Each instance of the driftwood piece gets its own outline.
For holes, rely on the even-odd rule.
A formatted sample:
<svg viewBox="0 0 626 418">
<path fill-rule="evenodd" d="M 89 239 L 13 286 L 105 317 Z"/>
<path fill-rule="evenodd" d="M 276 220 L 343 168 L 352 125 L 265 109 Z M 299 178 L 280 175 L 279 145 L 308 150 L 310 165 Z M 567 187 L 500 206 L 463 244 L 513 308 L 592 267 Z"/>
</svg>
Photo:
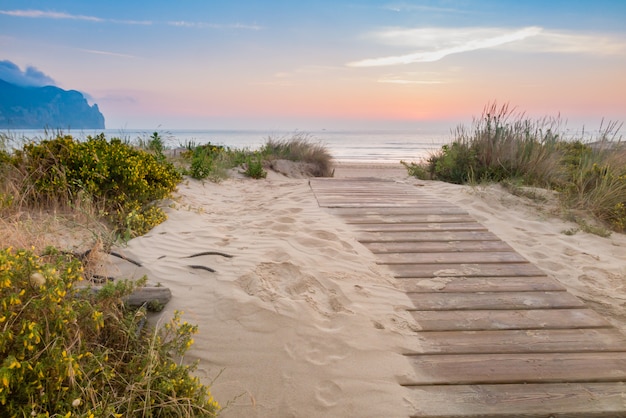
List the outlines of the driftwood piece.
<svg viewBox="0 0 626 418">
<path fill-rule="evenodd" d="M 172 296 L 171 290 L 169 288 L 161 286 L 149 286 L 138 287 L 129 295 L 122 298 L 122 299 L 128 306 L 135 307 L 139 307 L 147 305 L 149 310 L 154 310 L 159 311 L 164 305 L 168 303 Z M 91 286 L 90 288 L 93 293 L 97 293 L 102 287 L 97 285 L 95 286 Z"/>
<path fill-rule="evenodd" d="M 161 286 L 145 286 L 136 288 L 131 294 L 123 298 L 124 302 L 130 306 L 142 306 L 146 304 L 153 306 L 162 306 L 168 303 L 172 296 L 171 291 L 169 288 Z"/>
</svg>

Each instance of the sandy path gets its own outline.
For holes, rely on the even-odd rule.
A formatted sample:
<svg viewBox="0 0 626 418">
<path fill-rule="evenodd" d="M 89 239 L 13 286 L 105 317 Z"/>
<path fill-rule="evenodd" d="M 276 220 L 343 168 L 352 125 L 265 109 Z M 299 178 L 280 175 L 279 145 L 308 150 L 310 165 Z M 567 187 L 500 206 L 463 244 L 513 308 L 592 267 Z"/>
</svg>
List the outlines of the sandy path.
<svg viewBox="0 0 626 418">
<path fill-rule="evenodd" d="M 352 229 L 317 205 L 306 179 L 290 179 L 272 172 L 265 180 L 231 179 L 219 184 L 188 181 L 179 187 L 178 201 L 168 211 L 169 219 L 145 236 L 132 240 L 124 251 L 147 267 L 130 272 L 136 275 L 147 273 L 151 281 L 170 287 L 174 296 L 166 308 L 166 315 L 176 309 L 184 311 L 184 319 L 201 327 L 188 358 L 200 361 L 199 375 L 208 383 L 221 372 L 213 386 L 214 395 L 223 404 L 233 401 L 223 413 L 223 417 L 406 417 L 411 409 L 405 390 L 396 382 L 410 367 L 400 352 L 414 344 L 412 319 L 404 310 L 410 304 L 386 268 L 376 265 L 374 256 L 355 240 Z M 358 176 L 393 178 L 459 205 L 524 256 L 612 321 L 619 328 L 626 332 L 626 236 L 619 234 L 604 238 L 580 232 L 570 237 L 560 232 L 575 227 L 548 214 L 528 199 L 515 197 L 495 186 L 474 188 L 408 178 L 403 166 L 338 164 L 335 177 Z M 233 256 L 208 255 L 192 258 L 184 258 L 203 251 L 219 251 Z M 190 268 L 190 264 L 211 267 L 215 272 Z"/>
</svg>

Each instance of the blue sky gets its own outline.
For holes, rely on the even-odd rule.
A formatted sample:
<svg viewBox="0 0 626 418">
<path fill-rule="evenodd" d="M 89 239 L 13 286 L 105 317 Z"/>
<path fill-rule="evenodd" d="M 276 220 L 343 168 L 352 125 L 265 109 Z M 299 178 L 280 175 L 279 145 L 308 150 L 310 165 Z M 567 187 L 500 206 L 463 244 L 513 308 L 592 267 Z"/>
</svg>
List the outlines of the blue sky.
<svg viewBox="0 0 626 418">
<path fill-rule="evenodd" d="M 111 0 L 107 2 L 2 0 L 0 10 L 0 73 L 31 80 L 33 84 L 52 81 L 61 88 L 81 90 L 97 103 L 106 117 L 107 128 L 236 129 L 406 128 L 434 121 L 455 124 L 479 115 L 487 102 L 507 102 L 534 117 L 560 115 L 576 124 L 582 123 L 597 129 L 602 118 L 626 122 L 626 1 L 531 1 L 527 0 L 423 1 L 203 1 L 199 0 L 134 2 Z"/>
</svg>

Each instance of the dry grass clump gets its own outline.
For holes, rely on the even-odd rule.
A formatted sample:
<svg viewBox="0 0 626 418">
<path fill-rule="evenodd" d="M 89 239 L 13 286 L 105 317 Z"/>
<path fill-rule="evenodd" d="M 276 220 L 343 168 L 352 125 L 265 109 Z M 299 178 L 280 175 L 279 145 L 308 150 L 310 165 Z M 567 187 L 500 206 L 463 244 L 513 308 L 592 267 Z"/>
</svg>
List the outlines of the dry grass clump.
<svg viewBox="0 0 626 418">
<path fill-rule="evenodd" d="M 331 154 L 323 144 L 314 142 L 309 135 L 297 133 L 291 137 L 282 139 L 268 138 L 265 144 L 261 150 L 261 154 L 267 159 L 283 159 L 311 164 L 310 174 L 315 177 L 329 177 L 333 176 L 332 158 Z"/>
<path fill-rule="evenodd" d="M 500 107 L 493 103 L 484 109 L 482 117 L 474 121 L 470 130 L 463 126 L 457 128 L 454 140 L 430 156 L 424 164 L 404 163 L 410 174 L 420 178 L 438 179 L 458 184 L 510 180 L 525 185 L 551 188 L 559 192 L 562 201 L 568 208 L 587 211 L 614 230 L 619 232 L 626 230 L 626 149 L 619 136 L 621 124 L 611 123 L 604 127 L 595 138 L 586 139 L 583 132 L 579 138 L 569 138 L 562 135 L 560 118 L 532 120 L 504 105 Z"/>
</svg>

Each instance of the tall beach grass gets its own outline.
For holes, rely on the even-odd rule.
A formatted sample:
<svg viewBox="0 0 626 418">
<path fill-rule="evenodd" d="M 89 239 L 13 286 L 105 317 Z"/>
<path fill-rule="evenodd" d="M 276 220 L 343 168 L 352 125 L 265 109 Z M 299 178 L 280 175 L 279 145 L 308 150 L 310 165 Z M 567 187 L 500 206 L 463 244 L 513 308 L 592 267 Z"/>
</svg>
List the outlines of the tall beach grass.
<svg viewBox="0 0 626 418">
<path fill-rule="evenodd" d="M 459 126 L 454 133 L 453 141 L 432 154 L 424 163 L 403 163 L 411 175 L 461 184 L 470 183 L 511 181 L 526 185 L 549 188 L 558 191 L 565 207 L 588 212 L 608 227 L 622 233 L 626 227 L 626 147 L 620 136 L 621 124 L 614 122 L 606 124 L 594 135 L 589 136 L 584 132 L 573 136 L 564 134 L 564 127 L 560 118 L 532 119 L 506 105 L 498 106 L 494 103 L 486 106 L 480 118 L 475 119 L 471 127 Z"/>
</svg>

